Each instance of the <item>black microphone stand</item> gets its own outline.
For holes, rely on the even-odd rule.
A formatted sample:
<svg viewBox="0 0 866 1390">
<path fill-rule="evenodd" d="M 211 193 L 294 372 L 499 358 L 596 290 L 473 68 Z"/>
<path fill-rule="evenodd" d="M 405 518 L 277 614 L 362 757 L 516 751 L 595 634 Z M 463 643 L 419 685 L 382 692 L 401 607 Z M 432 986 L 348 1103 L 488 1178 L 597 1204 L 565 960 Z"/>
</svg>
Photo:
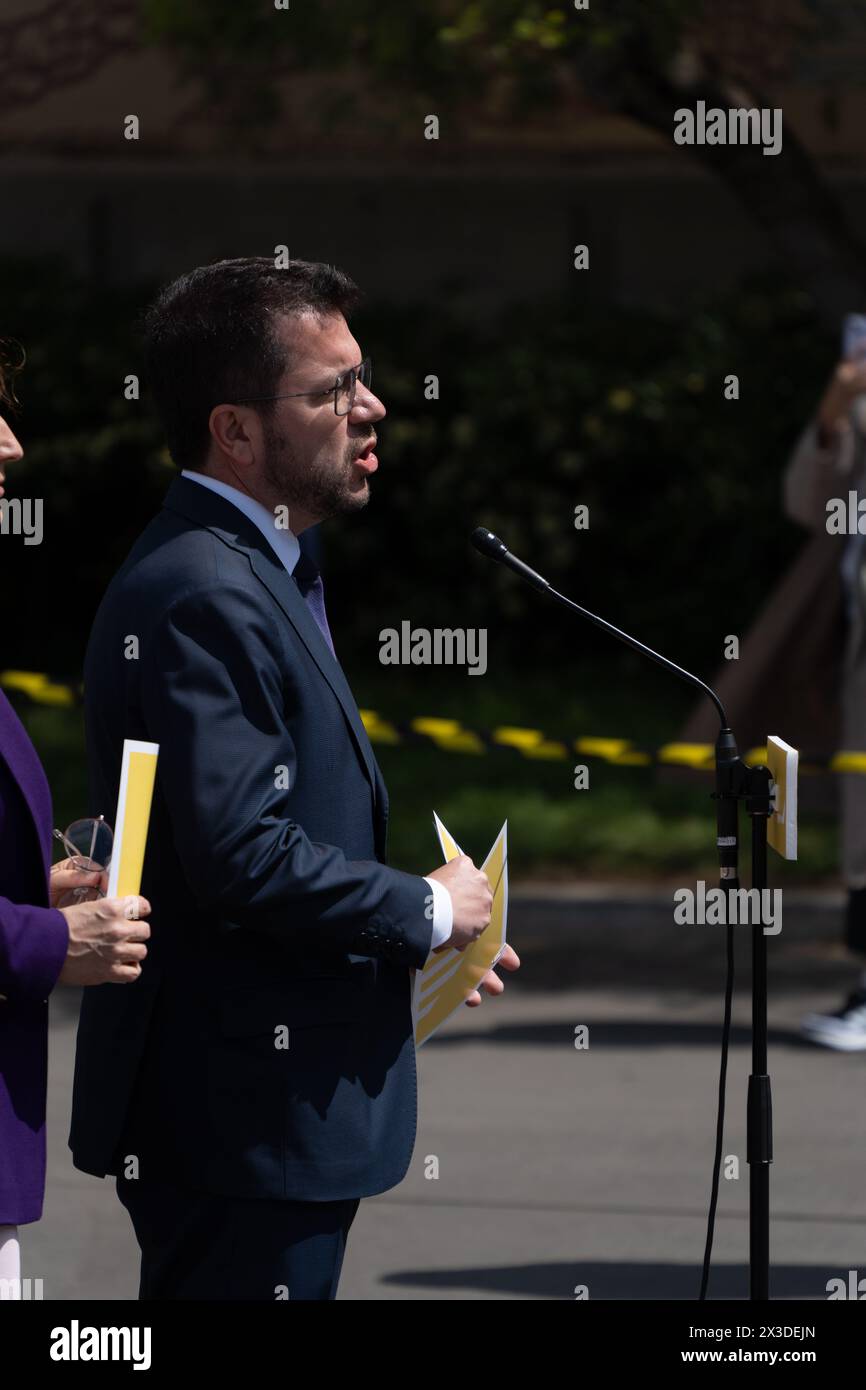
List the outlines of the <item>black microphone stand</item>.
<svg viewBox="0 0 866 1390">
<path fill-rule="evenodd" d="M 717 844 L 720 866 L 720 886 L 727 896 L 728 983 L 726 992 L 719 1115 L 712 1198 L 700 1297 L 706 1297 L 722 1143 L 724 1085 L 727 1061 L 733 969 L 733 893 L 738 891 L 739 802 L 744 800 L 751 823 L 751 884 L 758 891 L 760 909 L 752 926 L 752 1071 L 749 1078 L 747 1105 L 747 1158 L 750 1176 L 750 1300 L 769 1300 L 769 1166 L 773 1160 L 771 1084 L 767 1068 L 767 946 L 763 920 L 764 891 L 767 886 L 767 822 L 772 811 L 771 772 L 765 765 L 749 766 L 740 756 L 722 704 L 715 691 L 691 673 L 552 588 L 549 582 L 508 551 L 500 539 L 482 527 L 472 533 L 471 542 L 481 553 L 506 565 L 525 581 L 706 694 L 714 702 L 721 725 L 715 748 L 717 823 Z"/>
<path fill-rule="evenodd" d="M 759 891 L 760 910 L 752 924 L 752 1071 L 749 1078 L 747 1102 L 747 1158 L 750 1180 L 750 1300 L 763 1301 L 769 1300 L 769 1166 L 773 1159 L 771 1079 L 768 1073 L 767 1040 L 767 944 L 763 920 L 764 890 L 767 886 L 767 824 L 772 811 L 771 774 L 765 765 L 750 766 L 739 757 L 730 728 L 721 728 L 716 744 L 716 793 L 719 809 L 720 886 L 728 892 L 730 923 L 731 892 L 739 889 L 736 861 L 736 843 L 738 835 L 738 802 L 744 800 L 751 823 L 751 886 Z M 733 838 L 733 863 L 725 862 L 730 849 L 722 840 Z"/>
</svg>

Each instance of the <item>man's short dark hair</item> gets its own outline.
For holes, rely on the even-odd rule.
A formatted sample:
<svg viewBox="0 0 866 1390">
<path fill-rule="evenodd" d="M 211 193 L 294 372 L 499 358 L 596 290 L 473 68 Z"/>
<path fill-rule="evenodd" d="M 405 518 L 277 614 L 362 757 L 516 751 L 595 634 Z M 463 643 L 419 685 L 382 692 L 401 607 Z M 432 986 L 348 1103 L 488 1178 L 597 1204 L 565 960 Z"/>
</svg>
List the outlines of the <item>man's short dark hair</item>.
<svg viewBox="0 0 866 1390">
<path fill-rule="evenodd" d="M 276 393 L 280 376 L 293 365 L 277 332 L 280 316 L 311 312 L 320 317 L 346 313 L 360 300 L 360 291 L 350 277 L 331 265 L 294 260 L 280 270 L 268 256 L 224 260 L 194 269 L 163 288 L 143 318 L 147 379 L 163 424 L 171 457 L 178 468 L 200 469 L 204 465 L 209 445 L 208 416 L 216 404 Z M 264 401 L 255 408 L 269 416 L 274 405 Z"/>
</svg>

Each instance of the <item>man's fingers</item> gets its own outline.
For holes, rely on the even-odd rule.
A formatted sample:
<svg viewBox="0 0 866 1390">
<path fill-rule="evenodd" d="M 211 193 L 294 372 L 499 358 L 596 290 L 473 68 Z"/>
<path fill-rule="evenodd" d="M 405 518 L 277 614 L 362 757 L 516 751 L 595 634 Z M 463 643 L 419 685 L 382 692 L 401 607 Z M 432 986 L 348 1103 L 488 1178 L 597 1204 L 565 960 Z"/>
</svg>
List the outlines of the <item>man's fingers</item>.
<svg viewBox="0 0 866 1390">
<path fill-rule="evenodd" d="M 505 987 L 503 981 L 496 975 L 495 971 L 490 971 L 483 979 L 481 983 L 486 992 L 492 995 L 497 995 L 502 993 Z"/>
<path fill-rule="evenodd" d="M 493 996 L 501 994 L 504 990 L 504 983 L 492 969 L 483 978 L 480 982 L 479 989 L 474 990 L 465 1000 L 465 1004 L 470 1007 L 476 1007 L 481 1004 L 482 1000 L 480 989 Z"/>
</svg>

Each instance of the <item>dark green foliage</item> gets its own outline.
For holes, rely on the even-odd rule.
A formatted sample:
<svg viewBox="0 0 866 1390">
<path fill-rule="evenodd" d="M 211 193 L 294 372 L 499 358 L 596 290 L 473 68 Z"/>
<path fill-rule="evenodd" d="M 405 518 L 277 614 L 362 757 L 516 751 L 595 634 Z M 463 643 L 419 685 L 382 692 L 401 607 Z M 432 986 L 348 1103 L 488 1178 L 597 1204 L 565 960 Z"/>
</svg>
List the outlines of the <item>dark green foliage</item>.
<svg viewBox="0 0 866 1390">
<path fill-rule="evenodd" d="M 341 650 L 364 663 L 375 658 L 379 630 L 407 618 L 419 626 L 489 626 L 491 667 L 576 672 L 584 655 L 634 667 L 634 661 L 474 553 L 466 540 L 475 524 L 487 524 L 572 596 L 705 674 L 717 666 L 725 633 L 741 634 L 803 536 L 781 515 L 780 480 L 789 446 L 819 394 L 836 346 L 817 332 L 808 304 L 783 286 L 766 282 L 667 319 L 641 310 L 612 309 L 569 301 L 512 309 L 485 326 L 443 308 L 371 308 L 352 325 L 376 364 L 376 385 L 388 408 L 368 511 L 323 527 L 330 601 L 341 625 Z M 4 537 L 4 589 L 29 598 L 6 609 L 2 664 L 76 673 L 100 594 L 174 477 L 147 400 L 124 400 L 124 377 L 139 368 L 134 322 L 150 291 L 92 291 L 41 263 L 5 267 L 0 274 L 5 331 L 23 342 L 29 358 L 18 385 L 23 411 L 13 420 L 27 451 L 24 463 L 12 466 L 7 494 L 45 498 L 45 542 L 38 548 Z M 590 506 L 589 531 L 573 529 L 576 504 Z M 724 400 L 724 377 L 739 375 L 740 400 Z M 425 400 L 423 384 L 430 373 L 439 377 L 440 400 Z"/>
</svg>

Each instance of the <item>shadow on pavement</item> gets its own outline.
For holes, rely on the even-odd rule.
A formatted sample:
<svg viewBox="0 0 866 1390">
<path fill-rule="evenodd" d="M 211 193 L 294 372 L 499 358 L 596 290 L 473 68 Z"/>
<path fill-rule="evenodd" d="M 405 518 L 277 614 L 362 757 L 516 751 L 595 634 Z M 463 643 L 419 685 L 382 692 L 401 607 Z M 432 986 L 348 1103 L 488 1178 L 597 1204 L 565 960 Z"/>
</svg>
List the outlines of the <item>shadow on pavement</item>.
<svg viewBox="0 0 866 1390">
<path fill-rule="evenodd" d="M 481 1033 L 475 1027 L 459 1031 L 444 1029 L 436 1038 L 437 1046 L 503 1043 L 524 1046 L 532 1045 L 563 1047 L 563 1041 L 572 1039 L 574 1027 L 584 1025 L 588 1027 L 590 1046 L 602 1045 L 608 1048 L 629 1048 L 702 1046 L 717 1049 L 721 1041 L 721 1016 L 718 1023 L 624 1020 L 608 1022 L 583 1017 L 570 1021 L 499 1025 Z M 768 1033 L 768 1044 L 807 1049 L 813 1052 L 823 1051 L 810 1044 L 792 1029 L 771 1028 Z M 750 1027 L 734 1024 L 731 1029 L 731 1046 L 751 1046 Z M 858 1054 L 832 1054 L 836 1056 L 854 1056 Z"/>
<path fill-rule="evenodd" d="M 575 1287 L 586 1286 L 590 1300 L 674 1300 L 697 1301 L 701 1275 L 700 1267 L 667 1263 L 576 1261 L 572 1263 L 563 1262 L 431 1271 L 408 1271 L 383 1276 L 383 1285 L 430 1289 L 432 1297 L 446 1289 L 473 1290 L 491 1295 L 503 1294 L 575 1301 Z M 771 1270 L 770 1294 L 772 1299 L 827 1300 L 827 1281 L 840 1278 L 840 1268 L 817 1265 L 778 1265 Z M 749 1276 L 746 1264 L 721 1264 L 712 1268 L 708 1297 L 712 1300 L 748 1300 Z"/>
</svg>

